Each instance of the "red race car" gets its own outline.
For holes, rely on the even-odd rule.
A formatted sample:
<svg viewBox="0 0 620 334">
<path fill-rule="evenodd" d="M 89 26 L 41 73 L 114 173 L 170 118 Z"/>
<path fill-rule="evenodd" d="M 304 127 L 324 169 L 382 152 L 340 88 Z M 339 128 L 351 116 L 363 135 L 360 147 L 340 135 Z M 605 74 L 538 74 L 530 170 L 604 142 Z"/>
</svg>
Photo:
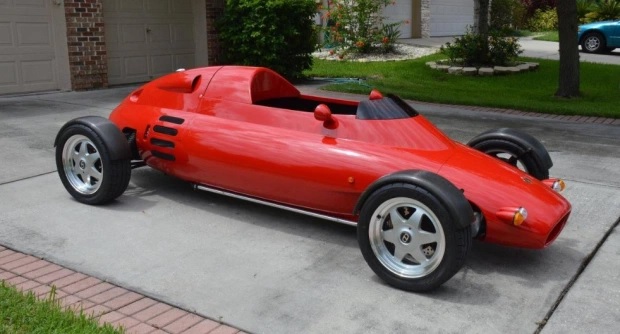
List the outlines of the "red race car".
<svg viewBox="0 0 620 334">
<path fill-rule="evenodd" d="M 368 99 L 360 102 L 304 95 L 278 74 L 264 68 L 223 66 L 184 70 L 157 79 L 132 92 L 108 117 L 84 117 L 71 120 L 61 128 L 55 140 L 58 173 L 65 188 L 78 201 L 89 204 L 103 204 L 121 196 L 128 184 L 132 168 L 146 165 L 189 182 L 196 188 L 356 226 L 359 245 L 364 258 L 377 275 L 393 286 L 410 291 L 424 291 L 436 288 L 449 279 L 463 266 L 473 239 L 525 248 L 544 248 L 553 242 L 567 222 L 572 206 L 558 193 L 565 188 L 563 180 L 549 178 L 550 156 L 542 144 L 527 134 L 506 128 L 484 132 L 464 145 L 449 138 L 400 98 L 373 91 Z"/>
</svg>

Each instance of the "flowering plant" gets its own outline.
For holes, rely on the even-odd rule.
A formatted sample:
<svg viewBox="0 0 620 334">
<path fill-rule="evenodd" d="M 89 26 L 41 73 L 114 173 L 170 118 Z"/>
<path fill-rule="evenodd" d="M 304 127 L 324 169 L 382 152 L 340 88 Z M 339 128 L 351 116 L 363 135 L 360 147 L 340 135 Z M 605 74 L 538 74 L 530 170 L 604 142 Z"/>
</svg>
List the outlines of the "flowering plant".
<svg viewBox="0 0 620 334">
<path fill-rule="evenodd" d="M 400 22 L 384 24 L 384 17 L 380 14 L 386 6 L 396 4 L 391 0 L 329 0 L 325 11 L 325 17 L 327 20 L 327 42 L 335 47 L 341 55 L 351 52 L 368 53 L 375 50 L 386 52 L 392 51 L 395 43 L 400 34 L 397 28 L 400 24 Z"/>
</svg>

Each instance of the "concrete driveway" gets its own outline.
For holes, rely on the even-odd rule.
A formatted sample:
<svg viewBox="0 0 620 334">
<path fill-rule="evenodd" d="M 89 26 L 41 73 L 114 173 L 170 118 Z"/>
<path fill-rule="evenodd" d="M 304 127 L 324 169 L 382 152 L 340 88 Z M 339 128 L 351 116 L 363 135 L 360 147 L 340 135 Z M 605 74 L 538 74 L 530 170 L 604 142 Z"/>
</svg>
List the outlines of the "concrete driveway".
<svg viewBox="0 0 620 334">
<path fill-rule="evenodd" d="M 429 104 L 413 105 L 456 140 L 465 141 L 488 128 L 507 126 L 522 129 L 541 139 L 550 151 L 555 164 L 551 175 L 567 179 L 568 187 L 564 194 L 573 203 L 573 213 L 567 226 L 553 246 L 541 251 L 508 248 L 476 242 L 465 267 L 439 290 L 425 294 L 406 293 L 383 284 L 368 267 L 358 250 L 354 228 L 202 192 L 193 191 L 189 185 L 148 168 L 134 170 L 128 191 L 111 205 L 96 207 L 76 203 L 63 188 L 55 172 L 53 142 L 56 132 L 69 119 L 84 115 L 106 115 L 132 87 L 95 91 L 58 93 L 0 99 L 0 244 L 32 254 L 252 332 L 265 333 L 351 333 L 420 332 L 515 333 L 616 332 L 620 322 L 620 235 L 617 228 L 620 212 L 620 124 L 590 124 L 502 114 Z M 314 87 L 301 87 L 303 91 L 313 93 Z"/>
</svg>

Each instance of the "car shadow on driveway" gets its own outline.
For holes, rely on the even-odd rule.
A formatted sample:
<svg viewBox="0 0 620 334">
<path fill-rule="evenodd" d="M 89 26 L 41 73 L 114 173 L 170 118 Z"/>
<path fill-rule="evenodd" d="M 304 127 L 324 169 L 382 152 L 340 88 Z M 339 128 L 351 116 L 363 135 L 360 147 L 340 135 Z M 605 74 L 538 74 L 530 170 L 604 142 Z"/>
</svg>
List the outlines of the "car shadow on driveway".
<svg viewBox="0 0 620 334">
<path fill-rule="evenodd" d="M 190 183 L 170 176 L 150 168 L 141 168 L 133 171 L 129 188 L 126 192 L 109 206 L 111 210 L 143 211 L 157 204 L 157 199 L 151 199 L 155 196 L 161 196 L 186 206 L 205 211 L 205 216 L 211 217 L 213 215 L 232 220 L 238 223 L 275 230 L 279 232 L 316 240 L 350 248 L 357 248 L 356 229 L 353 227 L 292 212 L 225 196 L 201 191 L 193 190 Z M 182 212 L 184 207 L 170 209 Z"/>
<path fill-rule="evenodd" d="M 204 223 L 214 223 L 210 228 L 224 228 L 231 220 L 249 230 L 256 229 L 266 230 L 275 235 L 282 233 L 311 240 L 337 248 L 346 247 L 348 256 L 357 255 L 350 261 L 358 262 L 357 266 L 367 266 L 358 251 L 356 228 L 344 225 L 220 195 L 193 190 L 190 183 L 169 176 L 149 168 L 133 170 L 130 189 L 115 202 L 109 206 L 111 210 L 146 211 L 157 203 L 156 195 L 178 203 L 169 209 L 180 213 L 190 209 L 204 212 L 205 219 Z M 482 277 L 500 276 L 520 286 L 531 288 L 539 288 L 545 286 L 552 286 L 570 279 L 575 271 L 562 269 L 573 267 L 557 265 L 557 260 L 580 262 L 585 255 L 570 248 L 570 240 L 561 239 L 545 250 L 531 250 L 507 247 L 475 241 L 464 268 L 453 278 L 435 291 L 423 295 L 426 297 L 471 305 L 483 305 L 498 298 L 502 294 L 489 279 L 478 279 Z M 368 279 L 387 288 L 391 288 L 371 272 Z M 324 259 L 317 259 L 316 271 L 325 266 Z M 565 286 L 559 285 L 551 289 L 561 291 Z"/>
</svg>

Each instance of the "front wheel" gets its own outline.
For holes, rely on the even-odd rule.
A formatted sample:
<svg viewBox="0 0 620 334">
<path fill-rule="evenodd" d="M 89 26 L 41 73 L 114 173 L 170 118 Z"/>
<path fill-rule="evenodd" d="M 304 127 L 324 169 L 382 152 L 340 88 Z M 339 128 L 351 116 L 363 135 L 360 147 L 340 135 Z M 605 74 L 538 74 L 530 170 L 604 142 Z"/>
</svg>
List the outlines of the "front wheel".
<svg viewBox="0 0 620 334">
<path fill-rule="evenodd" d="M 390 285 L 404 290 L 420 292 L 435 289 L 453 276 L 463 266 L 471 245 L 471 227 L 457 227 L 446 206 L 437 196 L 422 188 L 411 184 L 400 183 L 384 186 L 372 194 L 362 208 L 358 225 L 358 240 L 361 251 L 367 263 L 376 274 Z M 459 191 L 458 196 L 462 196 Z"/>
<path fill-rule="evenodd" d="M 66 189 L 77 201 L 88 204 L 103 204 L 111 201 L 119 196 L 124 192 L 128 185 L 131 173 L 130 160 L 126 159 L 112 160 L 110 155 L 111 143 L 97 134 L 94 130 L 83 124 L 74 124 L 62 129 L 58 136 L 56 151 L 56 163 L 59 176 Z"/>
<path fill-rule="evenodd" d="M 553 164 L 548 152 L 544 145 L 538 140 L 529 134 L 510 128 L 502 128 L 487 131 L 473 138 L 468 142 L 468 146 L 507 163 L 540 180 L 549 179 L 549 170 Z"/>
<path fill-rule="evenodd" d="M 590 32 L 585 35 L 582 40 L 581 46 L 583 51 L 590 53 L 601 53 L 607 50 L 606 43 L 604 36 L 599 33 L 595 32 Z"/>
</svg>

